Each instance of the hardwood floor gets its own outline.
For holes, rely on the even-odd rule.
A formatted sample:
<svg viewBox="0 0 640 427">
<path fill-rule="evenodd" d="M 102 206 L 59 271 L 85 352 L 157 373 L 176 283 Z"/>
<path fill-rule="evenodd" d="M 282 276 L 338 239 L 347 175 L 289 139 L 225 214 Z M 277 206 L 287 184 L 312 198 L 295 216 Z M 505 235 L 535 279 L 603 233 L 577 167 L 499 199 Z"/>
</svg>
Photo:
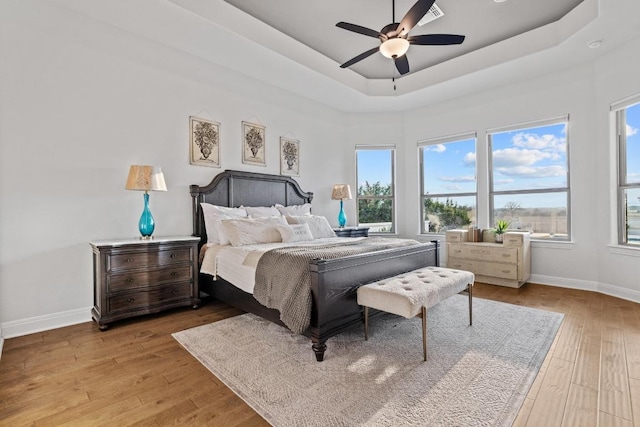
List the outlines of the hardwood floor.
<svg viewBox="0 0 640 427">
<path fill-rule="evenodd" d="M 0 364 L 0 425 L 156 425 L 181 424 L 223 426 L 260 426 L 268 424 L 187 352 L 171 337 L 171 333 L 236 315 L 241 312 L 215 301 L 208 301 L 199 310 L 181 309 L 116 323 L 107 332 L 100 332 L 93 322 L 6 340 Z M 564 313 L 565 318 L 551 349 L 515 421 L 514 426 L 640 426 L 640 304 L 595 293 L 530 284 L 518 289 L 476 284 L 473 296 Z"/>
</svg>

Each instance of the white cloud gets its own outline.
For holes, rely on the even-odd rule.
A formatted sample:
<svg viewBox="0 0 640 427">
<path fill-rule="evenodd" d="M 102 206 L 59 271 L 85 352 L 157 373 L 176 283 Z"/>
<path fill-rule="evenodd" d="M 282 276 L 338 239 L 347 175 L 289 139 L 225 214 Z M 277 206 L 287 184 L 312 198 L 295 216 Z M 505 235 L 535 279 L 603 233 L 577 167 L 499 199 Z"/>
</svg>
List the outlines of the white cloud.
<svg viewBox="0 0 640 427">
<path fill-rule="evenodd" d="M 466 175 L 468 176 L 455 176 L 451 177 L 447 176 L 443 176 L 439 178 L 441 181 L 450 182 L 475 182 L 476 180 L 474 176 Z"/>
<path fill-rule="evenodd" d="M 465 155 L 463 159 L 463 164 L 466 166 L 475 166 L 476 160 L 476 153 L 472 153 L 470 152 Z"/>
<path fill-rule="evenodd" d="M 430 151 L 438 153 L 442 153 L 442 152 L 446 151 L 446 146 L 443 144 L 435 144 L 437 145 L 426 146 L 425 149 L 426 151 Z"/>
<path fill-rule="evenodd" d="M 493 152 L 493 164 L 496 168 L 520 166 L 525 165 L 532 165 L 542 160 L 555 158 L 553 154 L 544 152 L 539 150 L 535 150 L 512 148 L 507 148 L 505 149 L 497 150 Z"/>
<path fill-rule="evenodd" d="M 501 185 L 510 184 L 514 182 L 514 180 L 512 179 L 500 179 L 494 181 L 494 185 Z"/>
<path fill-rule="evenodd" d="M 520 165 L 522 166 L 500 167 L 496 168 L 497 171 L 506 176 L 523 177 L 529 177 L 542 178 L 562 176 L 566 176 L 566 171 L 565 167 L 559 165 L 541 166 L 537 167 L 533 166 Z"/>
<path fill-rule="evenodd" d="M 512 137 L 512 144 L 516 147 L 539 150 L 547 152 L 566 152 L 566 139 L 563 137 L 561 138 L 551 134 L 542 135 L 525 133 L 518 133 Z"/>
<path fill-rule="evenodd" d="M 631 126 L 627 124 L 626 127 L 626 135 L 627 137 L 635 135 L 638 133 L 638 128 L 634 128 Z"/>
<path fill-rule="evenodd" d="M 454 192 L 455 191 L 461 191 L 463 188 L 459 185 L 448 185 L 444 187 L 446 190 Z"/>
</svg>

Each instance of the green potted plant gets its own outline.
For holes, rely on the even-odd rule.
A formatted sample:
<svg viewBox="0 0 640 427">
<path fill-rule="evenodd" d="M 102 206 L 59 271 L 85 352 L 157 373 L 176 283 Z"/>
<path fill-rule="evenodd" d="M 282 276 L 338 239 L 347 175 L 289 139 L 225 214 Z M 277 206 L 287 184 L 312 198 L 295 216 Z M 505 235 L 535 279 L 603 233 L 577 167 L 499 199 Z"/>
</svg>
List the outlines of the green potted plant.
<svg viewBox="0 0 640 427">
<path fill-rule="evenodd" d="M 507 230 L 510 224 L 508 221 L 504 220 L 498 220 L 496 223 L 494 230 L 496 243 L 502 243 L 503 241 L 503 235 Z"/>
</svg>

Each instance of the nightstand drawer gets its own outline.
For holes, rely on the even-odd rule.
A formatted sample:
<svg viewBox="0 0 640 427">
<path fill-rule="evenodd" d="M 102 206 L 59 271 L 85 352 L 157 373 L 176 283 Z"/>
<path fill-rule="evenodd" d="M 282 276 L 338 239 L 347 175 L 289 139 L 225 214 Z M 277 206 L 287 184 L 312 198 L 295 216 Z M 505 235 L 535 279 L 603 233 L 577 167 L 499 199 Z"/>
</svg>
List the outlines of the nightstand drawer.
<svg viewBox="0 0 640 427">
<path fill-rule="evenodd" d="M 462 245 L 449 245 L 449 256 L 460 258 L 465 258 L 480 261 L 492 261 L 510 263 L 517 263 L 518 257 L 518 248 L 512 247 L 497 247 L 494 245 L 488 246 L 481 243 L 474 243 L 476 244 Z"/>
<path fill-rule="evenodd" d="M 478 262 L 476 265 L 476 274 L 481 275 L 501 278 L 508 279 L 518 279 L 518 266 L 515 264 L 487 263 Z"/>
<path fill-rule="evenodd" d="M 522 233 L 518 233 L 508 232 L 510 233 L 505 233 L 503 237 L 503 245 L 508 246 L 522 246 L 524 241 L 524 234 Z"/>
<path fill-rule="evenodd" d="M 192 253 L 189 247 L 152 251 L 146 251 L 110 254 L 107 257 L 107 271 L 123 269 L 130 269 L 154 267 L 162 265 L 164 266 L 172 264 L 188 263 L 192 261 Z"/>
<path fill-rule="evenodd" d="M 134 293 L 119 294 L 108 298 L 109 311 L 112 313 L 149 307 L 155 304 L 166 304 L 170 301 L 191 298 L 191 283 L 180 283 L 176 284 Z"/>
<path fill-rule="evenodd" d="M 143 288 L 152 285 L 173 282 L 188 281 L 192 280 L 192 268 L 189 264 L 185 266 L 177 266 L 173 268 L 165 268 L 153 271 L 140 271 L 119 273 L 108 275 L 106 279 L 107 283 L 107 292 L 110 293 L 117 291 L 128 290 L 132 290 L 136 288 Z"/>
<path fill-rule="evenodd" d="M 447 262 L 447 268 L 449 268 L 467 271 L 474 272 L 474 262 L 469 260 L 450 257 Z"/>
</svg>

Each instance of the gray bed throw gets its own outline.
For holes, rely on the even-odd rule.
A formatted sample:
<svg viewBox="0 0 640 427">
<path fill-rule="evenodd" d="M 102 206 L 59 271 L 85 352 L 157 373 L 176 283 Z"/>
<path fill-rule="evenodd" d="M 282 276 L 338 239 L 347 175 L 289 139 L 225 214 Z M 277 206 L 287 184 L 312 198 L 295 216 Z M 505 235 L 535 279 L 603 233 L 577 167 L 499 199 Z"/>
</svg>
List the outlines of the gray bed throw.
<svg viewBox="0 0 640 427">
<path fill-rule="evenodd" d="M 309 327 L 312 307 L 311 277 L 309 266 L 311 260 L 320 258 L 331 259 L 347 256 L 406 246 L 416 245 L 420 243 L 410 239 L 372 237 L 365 239 L 353 239 L 353 241 L 319 245 L 315 246 L 299 246 L 275 249 L 266 252 L 259 260 L 256 269 L 254 297 L 257 301 L 269 308 L 277 309 L 280 313 L 280 319 L 293 332 L 301 334 Z"/>
</svg>

